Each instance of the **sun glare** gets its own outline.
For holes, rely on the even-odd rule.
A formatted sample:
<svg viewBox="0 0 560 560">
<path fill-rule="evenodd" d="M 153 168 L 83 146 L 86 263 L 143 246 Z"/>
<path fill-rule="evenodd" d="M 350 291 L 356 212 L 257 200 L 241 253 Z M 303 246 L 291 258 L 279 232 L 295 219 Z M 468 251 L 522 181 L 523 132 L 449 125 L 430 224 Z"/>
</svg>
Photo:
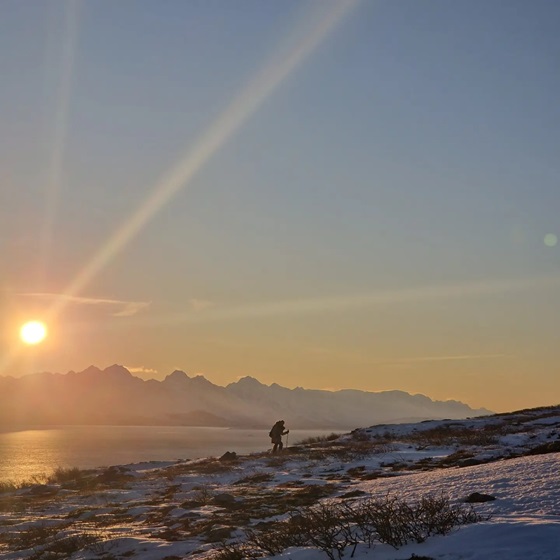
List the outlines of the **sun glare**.
<svg viewBox="0 0 560 560">
<path fill-rule="evenodd" d="M 26 344 L 33 345 L 37 344 L 43 341 L 47 334 L 47 329 L 45 324 L 39 321 L 30 321 L 21 326 L 20 332 L 20 337 L 22 341 Z"/>
</svg>

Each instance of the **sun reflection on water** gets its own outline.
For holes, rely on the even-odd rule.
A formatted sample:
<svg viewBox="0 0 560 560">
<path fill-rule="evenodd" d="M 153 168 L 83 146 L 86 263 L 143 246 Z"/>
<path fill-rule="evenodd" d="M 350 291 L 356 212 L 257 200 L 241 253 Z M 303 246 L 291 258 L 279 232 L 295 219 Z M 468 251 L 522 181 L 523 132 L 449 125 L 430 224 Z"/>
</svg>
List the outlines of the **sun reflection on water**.
<svg viewBox="0 0 560 560">
<path fill-rule="evenodd" d="M 32 429 L 12 432 L 0 433 L 0 480 L 9 480 L 17 482 L 41 479 L 41 475 L 49 475 L 59 466 L 69 466 L 64 464 L 64 451 L 57 443 L 61 438 L 61 429 L 44 429 L 38 430 Z"/>
<path fill-rule="evenodd" d="M 61 426 L 45 429 L 22 429 L 18 431 L 0 432 L 0 482 L 45 482 L 46 477 L 59 468 L 78 468 L 82 469 L 154 461 L 171 461 L 221 455 L 227 451 L 234 451 L 240 454 L 264 451 L 270 448 L 268 430 L 178 426 Z M 290 430 L 290 444 L 311 437 L 330 434 L 333 430 L 296 430 Z"/>
</svg>

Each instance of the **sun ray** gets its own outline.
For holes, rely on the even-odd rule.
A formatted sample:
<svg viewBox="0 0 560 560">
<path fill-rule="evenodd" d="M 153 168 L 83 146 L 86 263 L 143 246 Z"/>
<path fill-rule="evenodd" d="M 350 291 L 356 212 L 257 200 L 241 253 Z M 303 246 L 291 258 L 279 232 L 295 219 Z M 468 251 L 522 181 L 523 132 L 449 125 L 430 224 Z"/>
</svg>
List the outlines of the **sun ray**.
<svg viewBox="0 0 560 560">
<path fill-rule="evenodd" d="M 43 282 L 47 274 L 48 266 L 54 238 L 54 228 L 57 217 L 58 205 L 63 182 L 63 168 L 68 128 L 69 108 L 75 64 L 79 17 L 81 4 L 79 0 L 61 3 L 64 8 L 62 27 L 62 31 L 58 33 L 55 18 L 58 13 L 58 5 L 56 6 L 57 12 L 52 11 L 50 15 L 51 24 L 48 35 L 47 53 L 51 51 L 50 45 L 61 41 L 61 58 L 57 69 L 51 66 L 47 60 L 45 64 L 46 80 L 52 75 L 58 75 L 56 88 L 57 96 L 53 119 L 52 139 L 49 143 L 52 149 L 46 176 L 45 195 L 45 209 L 41 234 L 42 249 L 40 256 L 38 278 Z"/>
<path fill-rule="evenodd" d="M 192 150 L 176 163 L 162 178 L 145 201 L 141 204 L 131 217 L 120 227 L 94 255 L 63 292 L 69 295 L 76 295 L 127 245 L 155 214 L 181 190 L 185 189 L 194 176 L 211 158 L 239 129 L 244 123 L 297 67 L 301 65 L 359 0 L 345 0 L 334 3 L 332 8 L 322 16 L 311 31 L 298 41 L 286 55 L 274 59 L 252 80 L 213 123 Z M 61 299 L 55 309 L 62 307 L 65 303 Z"/>
<path fill-rule="evenodd" d="M 300 38 L 285 54 L 276 56 L 244 87 L 190 151 L 165 173 L 146 199 L 123 225 L 115 231 L 63 291 L 63 295 L 55 301 L 47 313 L 48 320 L 54 319 L 63 309 L 71 297 L 77 296 L 138 233 L 156 213 L 180 191 L 186 188 L 194 176 L 258 109 L 267 98 L 311 55 L 327 36 L 361 0 L 339 0 L 318 18 L 312 29 Z M 54 185 L 50 191 L 53 208 L 44 229 L 53 232 L 50 224 L 56 208 L 58 186 Z M 0 373 L 18 356 L 20 349 L 14 349 L 0 363 Z M 67 73 L 67 91 L 69 96 L 71 71 L 74 59 L 74 55 L 68 58 Z M 57 157 L 61 161 L 62 147 L 53 159 L 53 170 L 57 170 Z M 62 146 L 66 128 L 60 125 L 59 139 Z M 51 237 L 47 236 L 46 248 Z"/>
</svg>

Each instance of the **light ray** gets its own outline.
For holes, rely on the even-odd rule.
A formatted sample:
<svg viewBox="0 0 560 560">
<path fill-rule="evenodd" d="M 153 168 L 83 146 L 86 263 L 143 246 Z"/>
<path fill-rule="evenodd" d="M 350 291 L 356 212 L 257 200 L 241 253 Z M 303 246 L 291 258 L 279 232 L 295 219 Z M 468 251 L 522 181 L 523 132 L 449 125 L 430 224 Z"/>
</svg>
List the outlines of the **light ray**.
<svg viewBox="0 0 560 560">
<path fill-rule="evenodd" d="M 49 31 L 49 42 L 59 41 L 57 36 L 61 36 L 61 59 L 59 63 L 56 106 L 54 116 L 52 139 L 49 144 L 52 148 L 50 163 L 46 174 L 47 178 L 45 189 L 45 209 L 44 220 L 41 235 L 42 248 L 39 265 L 39 277 L 41 281 L 45 279 L 52 249 L 54 234 L 54 226 L 57 218 L 58 204 L 63 182 L 63 167 L 66 145 L 68 128 L 69 110 L 75 62 L 78 31 L 78 24 L 81 5 L 81 0 L 71 0 L 63 3 L 65 7 L 63 15 L 62 32 L 58 33 L 55 27 L 55 14 L 51 12 L 51 21 L 53 25 Z M 46 66 L 47 78 L 56 73 L 47 62 Z"/>
<path fill-rule="evenodd" d="M 63 178 L 63 167 L 68 127 L 69 109 L 74 71 L 79 18 L 81 5 L 81 0 L 68 0 L 63 3 L 64 11 L 62 26 L 63 30 L 59 33 L 55 28 L 56 15 L 54 11 L 49 12 L 51 26 L 49 30 L 46 49 L 47 57 L 45 64 L 45 79 L 48 83 L 54 71 L 49 64 L 48 55 L 52 52 L 50 48 L 61 38 L 61 58 L 59 64 L 59 74 L 56 87 L 56 107 L 54 111 L 52 138 L 49 143 L 52 148 L 50 160 L 46 174 L 45 195 L 45 207 L 43 221 L 40 236 L 41 248 L 37 265 L 37 276 L 39 284 L 43 284 L 46 278 L 54 236 L 54 227 L 57 216 L 58 206 Z M 0 357 L 0 373 L 4 372 L 23 350 L 23 344 L 19 343 L 11 349 L 7 349 L 5 355 Z M 49 7 L 58 9 L 59 7 L 49 3 Z M 51 84 L 47 83 L 45 87 L 49 88 Z"/>
<path fill-rule="evenodd" d="M 350 10 L 357 4 L 359 0 L 341 0 L 334 3 L 332 8 L 326 12 L 310 32 L 296 43 L 287 54 L 272 61 L 251 81 L 209 128 L 191 152 L 187 153 L 161 180 L 153 190 L 151 194 L 136 211 L 108 240 L 79 273 L 64 291 L 67 295 L 76 295 L 126 246 L 145 225 L 172 197 L 187 186 L 194 176 L 210 159 L 238 130 L 243 124 L 295 69 L 300 66 Z M 57 307 L 64 305 L 62 299 Z"/>
<path fill-rule="evenodd" d="M 309 33 L 297 41 L 285 55 L 276 57 L 253 79 L 246 86 L 209 128 L 198 143 L 163 176 L 150 195 L 136 211 L 106 242 L 70 283 L 49 310 L 48 315 L 51 319 L 59 314 L 72 296 L 77 296 L 83 289 L 138 233 L 155 214 L 181 190 L 187 187 L 193 177 L 257 110 L 285 79 L 303 63 L 345 16 L 358 4 L 360 0 L 338 0 L 318 20 Z M 45 229 L 48 233 L 45 247 L 50 246 L 52 238 L 52 225 L 54 218 L 59 185 L 53 180 L 50 197 L 52 208 L 47 214 Z M 59 124 L 59 148 L 53 157 L 53 178 L 61 166 L 66 126 Z M 4 371 L 19 353 L 19 347 L 0 361 L 0 372 Z M 74 56 L 73 54 L 66 66 L 68 79 L 67 96 L 70 91 L 70 79 Z"/>
</svg>

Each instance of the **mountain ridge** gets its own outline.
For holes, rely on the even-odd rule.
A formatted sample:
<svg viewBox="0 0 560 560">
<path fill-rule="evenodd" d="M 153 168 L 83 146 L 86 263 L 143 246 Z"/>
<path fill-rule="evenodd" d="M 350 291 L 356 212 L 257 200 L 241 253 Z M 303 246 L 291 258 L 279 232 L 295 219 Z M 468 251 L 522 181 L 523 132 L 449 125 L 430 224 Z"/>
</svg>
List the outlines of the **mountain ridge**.
<svg viewBox="0 0 560 560">
<path fill-rule="evenodd" d="M 70 371 L 65 374 L 45 372 L 29 374 L 19 378 L 0 376 L 0 426 L 16 424 L 105 424 L 204 425 L 255 428 L 267 427 L 278 418 L 285 418 L 288 425 L 295 428 L 351 429 L 373 423 L 413 421 L 486 415 L 492 412 L 485 409 L 474 409 L 458 400 L 438 401 L 421 394 L 410 394 L 400 390 L 373 392 L 350 389 L 331 391 L 298 387 L 292 390 L 275 383 L 265 385 L 254 377 L 246 376 L 225 386 L 216 385 L 201 375 L 191 376 L 181 370 L 176 370 L 161 380 L 144 380 L 135 376 L 125 366 L 114 364 L 102 370 L 92 365 L 80 372 Z"/>
</svg>

